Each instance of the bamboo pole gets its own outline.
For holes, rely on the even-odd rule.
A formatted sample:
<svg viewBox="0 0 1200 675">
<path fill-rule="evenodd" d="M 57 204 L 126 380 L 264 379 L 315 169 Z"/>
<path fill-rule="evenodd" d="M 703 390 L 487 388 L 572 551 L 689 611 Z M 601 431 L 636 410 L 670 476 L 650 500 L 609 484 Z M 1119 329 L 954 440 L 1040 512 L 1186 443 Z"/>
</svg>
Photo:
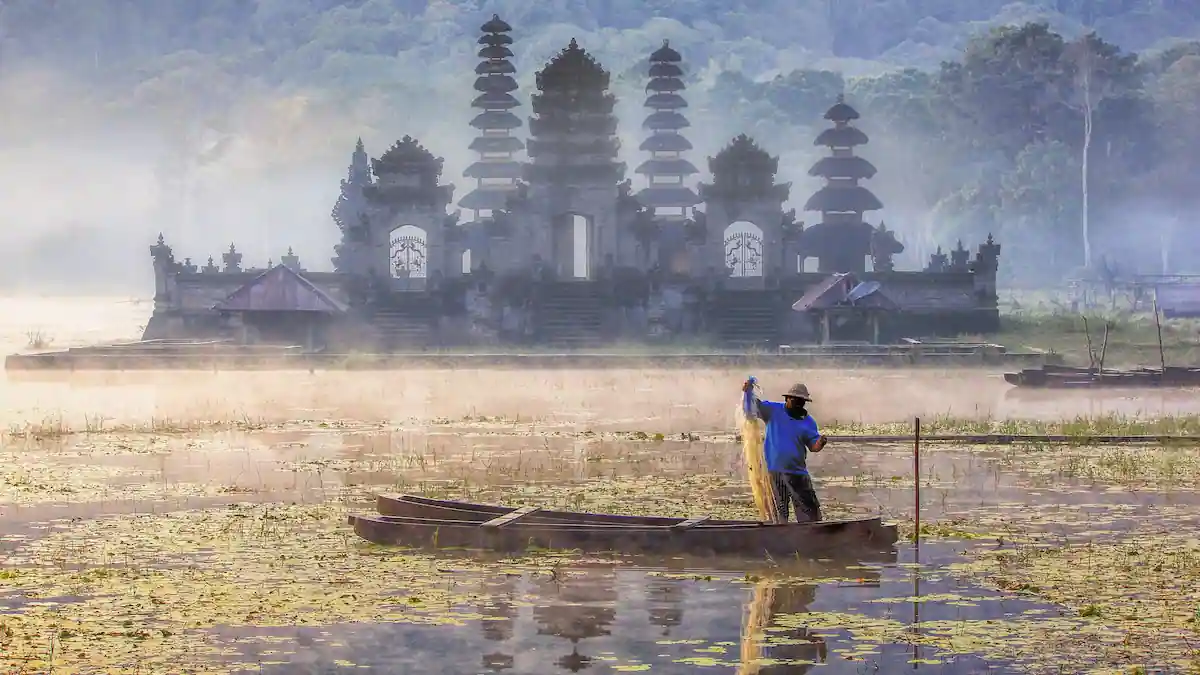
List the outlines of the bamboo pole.
<svg viewBox="0 0 1200 675">
<path fill-rule="evenodd" d="M 1162 330 L 1159 312 L 1159 307 L 1157 299 L 1157 289 L 1155 290 L 1153 308 L 1155 317 L 1158 345 L 1160 356 L 1160 364 L 1164 380 L 1166 374 L 1165 353 L 1162 335 Z"/>
<path fill-rule="evenodd" d="M 1130 445 L 1153 444 L 1200 445 L 1200 435 L 1099 435 L 1041 434 L 938 434 L 921 436 L 920 440 L 927 443 L 956 443 L 974 445 L 1008 445 L 1024 443 L 1047 443 L 1105 445 Z M 889 443 L 900 443 L 913 442 L 917 437 L 913 435 L 826 435 L 830 442 Z"/>
<path fill-rule="evenodd" d="M 914 485 L 914 563 L 920 563 L 920 538 L 921 534 L 920 523 L 920 489 L 921 481 L 920 458 L 920 417 L 915 417 L 914 421 L 913 452 L 914 474 L 915 478 Z M 919 630 L 919 579 L 921 571 L 919 566 L 912 569 L 913 576 L 913 614 L 912 629 L 916 634 Z M 920 659 L 919 645 L 914 640 L 913 661 L 914 671 Z"/>
<path fill-rule="evenodd" d="M 1107 347 L 1111 325 L 1111 321 L 1105 320 L 1105 329 L 1100 357 L 1098 374 L 1098 378 L 1103 378 L 1103 373 Z"/>
<path fill-rule="evenodd" d="M 1083 325 L 1084 327 L 1089 360 L 1089 369 L 1094 369 L 1096 365 L 1096 357 L 1090 335 L 1090 331 L 1087 316 L 1082 314 Z"/>
<path fill-rule="evenodd" d="M 920 455 L 920 418 L 916 417 L 914 421 L 914 438 L 913 455 L 914 477 L 914 526 L 915 562 L 919 562 L 920 552 L 920 490 L 921 478 Z"/>
</svg>

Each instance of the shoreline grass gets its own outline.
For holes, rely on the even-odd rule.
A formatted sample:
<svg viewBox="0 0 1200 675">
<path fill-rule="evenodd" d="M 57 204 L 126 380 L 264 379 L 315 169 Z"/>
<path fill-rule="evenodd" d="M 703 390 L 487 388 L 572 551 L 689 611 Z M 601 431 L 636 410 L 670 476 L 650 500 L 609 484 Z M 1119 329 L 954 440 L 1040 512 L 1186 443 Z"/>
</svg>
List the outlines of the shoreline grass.
<svg viewBox="0 0 1200 675">
<path fill-rule="evenodd" d="M 736 430 L 694 430 L 668 434 L 637 429 L 606 431 L 563 429 L 564 422 L 554 422 L 530 416 L 515 417 L 468 415 L 454 419 L 444 417 L 396 422 L 341 421 L 300 419 L 276 420 L 245 415 L 217 420 L 153 418 L 141 423 L 110 424 L 111 419 L 99 414 L 83 416 L 82 425 L 61 415 L 50 415 L 37 422 L 13 423 L 0 432 L 0 443 L 20 441 L 45 441 L 78 436 L 113 434 L 182 435 L 228 431 L 249 433 L 273 429 L 307 427 L 323 430 L 347 429 L 357 432 L 373 429 L 381 432 L 407 430 L 415 424 L 436 430 L 458 427 L 473 427 L 493 433 L 503 430 L 532 437 L 565 436 L 612 438 L 630 442 L 699 441 L 729 438 L 738 440 Z M 1200 437 L 1200 414 L 1146 415 L 1105 414 L 1058 420 L 1003 418 L 990 416 L 962 417 L 943 414 L 921 417 L 922 436 L 959 435 L 1063 436 L 1080 438 L 1107 436 Z M 832 418 L 822 424 L 822 431 L 829 436 L 910 436 L 913 432 L 913 420 L 870 423 Z"/>
</svg>

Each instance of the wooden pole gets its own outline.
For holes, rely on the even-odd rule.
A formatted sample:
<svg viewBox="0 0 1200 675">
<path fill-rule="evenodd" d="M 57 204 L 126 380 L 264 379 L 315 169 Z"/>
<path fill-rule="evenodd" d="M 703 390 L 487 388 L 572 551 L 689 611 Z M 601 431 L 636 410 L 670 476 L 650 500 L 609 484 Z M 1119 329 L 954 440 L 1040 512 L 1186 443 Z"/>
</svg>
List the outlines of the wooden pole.
<svg viewBox="0 0 1200 675">
<path fill-rule="evenodd" d="M 1159 306 L 1157 300 L 1157 289 L 1155 289 L 1153 307 L 1157 333 L 1158 346 L 1160 354 L 1160 364 L 1164 380 L 1166 374 L 1165 353 L 1162 335 L 1161 323 L 1159 313 Z"/>
<path fill-rule="evenodd" d="M 921 480 L 920 459 L 920 417 L 915 417 L 914 422 L 914 449 L 913 453 L 914 477 L 914 563 L 920 563 L 920 484 Z M 920 588 L 919 583 L 921 571 L 920 567 L 914 567 L 912 571 L 913 575 L 913 605 L 912 630 L 919 635 L 919 606 Z M 920 660 L 919 644 L 915 640 L 913 646 L 914 662 L 913 666 L 915 671 Z"/>
<path fill-rule="evenodd" d="M 913 456 L 914 478 L 914 540 L 916 555 L 914 562 L 919 562 L 920 528 L 920 487 L 921 478 L 920 455 L 920 417 L 914 418 L 914 441 Z"/>
<path fill-rule="evenodd" d="M 1084 328 L 1089 359 L 1089 369 L 1094 369 L 1096 365 L 1096 357 L 1090 335 L 1090 331 L 1088 321 L 1086 315 L 1082 315 L 1083 324 Z"/>
</svg>

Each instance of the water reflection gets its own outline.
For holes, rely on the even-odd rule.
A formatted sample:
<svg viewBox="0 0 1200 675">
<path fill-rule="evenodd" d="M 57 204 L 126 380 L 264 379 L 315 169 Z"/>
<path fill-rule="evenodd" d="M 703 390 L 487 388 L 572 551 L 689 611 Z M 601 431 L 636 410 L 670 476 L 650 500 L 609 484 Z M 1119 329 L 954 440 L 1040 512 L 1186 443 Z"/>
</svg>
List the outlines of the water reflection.
<svg viewBox="0 0 1200 675">
<path fill-rule="evenodd" d="M 610 627 L 616 619 L 618 602 L 615 571 L 598 570 L 586 576 L 575 579 L 562 579 L 556 572 L 548 579 L 535 582 L 533 591 L 547 604 L 539 604 L 533 612 L 538 634 L 558 637 L 570 642 L 572 652 L 559 657 L 556 662 L 564 670 L 578 672 L 590 666 L 592 658 L 579 652 L 580 641 L 611 635 Z"/>
<path fill-rule="evenodd" d="M 1198 390 L 1194 388 L 1139 388 L 1083 389 L 1044 389 L 1009 387 L 1002 395 L 996 411 L 1001 416 L 1035 419 L 1070 418 L 1080 416 L 1094 417 L 1111 415 L 1124 416 L 1194 415 L 1200 412 Z"/>
<path fill-rule="evenodd" d="M 517 608 L 514 603 L 518 591 L 516 578 L 505 574 L 503 579 L 491 584 L 492 599 L 477 606 L 483 618 L 480 622 L 482 636 L 487 642 L 502 643 L 510 641 L 513 637 L 513 620 L 516 616 Z M 490 672 L 500 672 L 514 668 L 515 659 L 513 655 L 504 651 L 506 645 L 497 645 L 495 650 L 484 653 L 481 658 L 481 667 Z"/>
<path fill-rule="evenodd" d="M 647 582 L 646 595 L 648 608 L 648 617 L 651 624 L 661 629 L 660 635 L 665 638 L 670 638 L 673 628 L 679 626 L 683 622 L 684 612 L 682 603 L 683 597 L 683 591 L 679 583 L 658 578 L 652 578 Z"/>
<path fill-rule="evenodd" d="M 787 644 L 764 645 L 765 632 L 770 628 L 775 617 L 782 614 L 807 612 L 816 595 L 816 587 L 812 585 L 763 580 L 755 585 L 746 608 L 742 639 L 741 664 L 738 670 L 739 675 L 775 675 L 807 673 L 815 664 L 827 664 L 827 646 L 823 637 L 814 634 L 806 627 L 787 634 Z"/>
<path fill-rule="evenodd" d="M 652 569 L 602 565 L 561 567 L 552 572 L 510 573 L 479 579 L 478 619 L 463 626 L 420 626 L 403 623 L 325 627 L 308 632 L 308 641 L 296 640 L 283 665 L 278 658 L 246 672 L 293 673 L 302 664 L 307 672 L 368 672 L 521 673 L 646 671 L 681 675 L 703 669 L 747 675 L 801 675 L 812 672 L 846 675 L 868 672 L 912 671 L 955 675 L 979 672 L 1020 672 L 1017 664 L 986 662 L 978 656 L 944 654 L 929 646 L 915 646 L 924 609 L 933 609 L 933 620 L 966 616 L 955 597 L 973 596 L 975 605 L 964 612 L 972 618 L 1011 620 L 1039 604 L 1015 600 L 932 573 L 893 563 L 866 567 L 809 563 L 751 570 L 686 571 L 681 565 Z M 911 624 L 912 640 L 896 634 L 894 643 L 872 644 L 848 632 L 833 618 L 841 613 Z M 255 637 L 239 631 L 235 645 L 250 661 L 262 656 L 252 648 Z M 954 551 L 933 550 L 940 566 Z"/>
</svg>

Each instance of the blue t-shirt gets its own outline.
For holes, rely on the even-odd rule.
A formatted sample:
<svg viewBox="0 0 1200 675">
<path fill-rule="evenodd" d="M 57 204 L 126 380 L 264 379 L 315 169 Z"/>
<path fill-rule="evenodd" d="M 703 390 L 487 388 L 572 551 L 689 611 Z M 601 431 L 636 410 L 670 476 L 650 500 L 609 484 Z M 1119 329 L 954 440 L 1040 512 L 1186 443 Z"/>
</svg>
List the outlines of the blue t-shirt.
<svg viewBox="0 0 1200 675">
<path fill-rule="evenodd" d="M 766 422 L 764 449 L 768 471 L 775 472 L 807 475 L 806 459 L 809 448 L 821 437 L 815 421 L 810 414 L 798 419 L 789 415 L 783 403 L 767 401 L 757 401 L 758 416 Z"/>
</svg>

